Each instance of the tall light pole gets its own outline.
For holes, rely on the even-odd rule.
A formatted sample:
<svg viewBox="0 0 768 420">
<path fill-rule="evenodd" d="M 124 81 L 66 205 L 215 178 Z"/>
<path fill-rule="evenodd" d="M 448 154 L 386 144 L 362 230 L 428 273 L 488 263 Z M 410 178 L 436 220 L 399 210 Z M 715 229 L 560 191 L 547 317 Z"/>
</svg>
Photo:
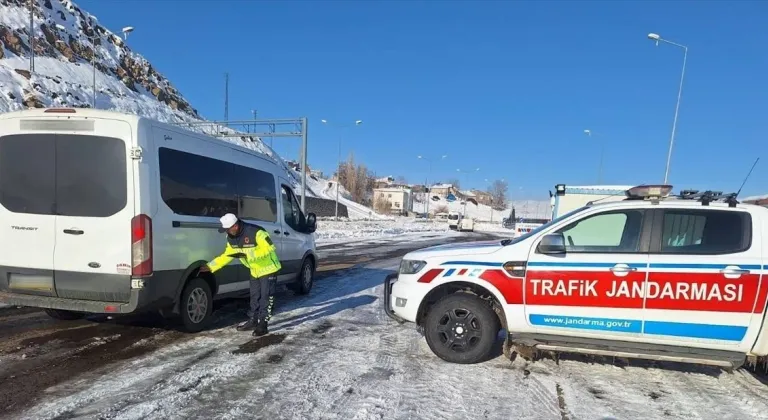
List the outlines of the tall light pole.
<svg viewBox="0 0 768 420">
<path fill-rule="evenodd" d="M 604 155 L 604 143 L 601 138 L 600 143 L 600 157 L 598 171 L 598 184 L 602 184 L 603 163 Z M 584 129 L 584 134 L 591 138 L 592 136 L 597 134 L 588 129 Z"/>
<path fill-rule="evenodd" d="M 29 68 L 30 73 L 34 74 L 35 70 L 34 64 L 35 54 L 35 41 L 34 22 L 34 18 L 35 0 L 29 0 L 29 12 L 30 16 L 29 29 L 30 49 L 30 53 Z"/>
<path fill-rule="evenodd" d="M 341 172 L 340 173 L 341 165 L 341 148 L 342 136 L 340 132 L 338 143 L 338 155 L 337 172 L 335 213 L 335 220 L 339 221 L 338 220 L 339 195 Z M 337 126 L 330 124 L 325 118 L 320 121 L 325 125 L 334 127 L 342 130 L 349 127 L 353 127 L 358 126 L 362 124 L 362 120 L 357 120 L 352 124 Z"/>
<path fill-rule="evenodd" d="M 91 29 L 93 30 L 93 36 L 85 35 L 91 43 L 92 53 L 91 61 L 92 69 L 92 108 L 96 110 L 96 99 L 97 95 L 96 86 L 96 69 L 95 65 L 96 51 L 96 43 L 95 41 L 98 36 L 95 30 Z"/>
<path fill-rule="evenodd" d="M 664 178 L 664 184 L 666 184 L 668 179 L 670 165 L 672 152 L 675 136 L 676 128 L 684 78 L 687 59 L 688 47 L 662 38 L 657 34 L 653 33 L 649 33 L 648 38 L 656 42 L 657 47 L 660 41 L 683 49 L 684 53 L 680 82 L 674 116 L 671 136 L 669 146 Z"/>
<path fill-rule="evenodd" d="M 429 216 L 429 206 L 430 202 L 429 195 L 429 179 L 431 178 L 432 168 L 432 159 L 426 158 L 419 154 L 418 159 L 427 161 L 429 164 L 429 170 L 428 177 L 425 181 L 425 190 L 426 208 L 425 212 L 427 215 L 427 219 Z M 445 159 L 448 155 L 442 155 L 440 159 Z"/>
</svg>

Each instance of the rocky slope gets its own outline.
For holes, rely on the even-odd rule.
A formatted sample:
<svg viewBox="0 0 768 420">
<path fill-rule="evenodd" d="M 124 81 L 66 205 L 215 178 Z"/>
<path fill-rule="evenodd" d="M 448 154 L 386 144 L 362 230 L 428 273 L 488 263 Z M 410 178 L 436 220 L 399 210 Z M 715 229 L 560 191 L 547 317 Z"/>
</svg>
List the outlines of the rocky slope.
<svg viewBox="0 0 768 420">
<path fill-rule="evenodd" d="M 92 99 L 93 60 L 96 69 L 97 107 L 141 114 L 165 121 L 195 120 L 200 118 L 199 114 L 162 74 L 156 71 L 146 59 L 132 51 L 123 39 L 99 24 L 96 18 L 67 0 L 0 0 L 0 113 L 34 107 L 64 106 L 90 107 Z M 29 72 L 29 57 L 33 44 L 35 53 L 35 72 Z M 34 14 L 33 35 L 29 34 L 30 5 Z"/>
<path fill-rule="evenodd" d="M 93 75 L 96 68 L 96 107 L 139 115 L 166 122 L 195 122 L 203 119 L 178 90 L 143 57 L 131 50 L 123 39 L 100 24 L 96 18 L 69 0 L 0 0 L 0 113 L 31 108 L 56 107 L 91 107 L 93 96 Z M 300 178 L 298 172 L 290 169 L 284 160 L 259 138 L 239 134 L 226 140 L 271 156 L 293 175 L 294 186 L 299 190 Z M 351 218 L 372 217 L 370 209 L 353 202 L 342 194 L 341 203 L 349 207 Z M 214 129 L 218 131 L 232 131 L 222 126 L 201 127 L 185 126 L 186 128 L 205 133 Z M 310 185 L 306 195 L 322 198 L 332 198 Z M 30 71 L 29 57 L 33 47 L 35 52 L 34 71 Z M 31 6 L 34 17 L 32 37 L 29 30 Z M 327 180 L 318 180 L 318 185 L 327 185 Z"/>
</svg>

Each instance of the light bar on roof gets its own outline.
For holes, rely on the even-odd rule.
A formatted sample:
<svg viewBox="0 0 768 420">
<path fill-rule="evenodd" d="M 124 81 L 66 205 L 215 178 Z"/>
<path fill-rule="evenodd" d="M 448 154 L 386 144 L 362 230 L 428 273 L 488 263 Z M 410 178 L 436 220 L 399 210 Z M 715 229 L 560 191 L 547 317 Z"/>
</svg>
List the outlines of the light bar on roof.
<svg viewBox="0 0 768 420">
<path fill-rule="evenodd" d="M 631 188 L 626 191 L 626 196 L 630 199 L 655 199 L 664 198 L 668 196 L 673 188 L 672 185 L 642 185 Z"/>
</svg>

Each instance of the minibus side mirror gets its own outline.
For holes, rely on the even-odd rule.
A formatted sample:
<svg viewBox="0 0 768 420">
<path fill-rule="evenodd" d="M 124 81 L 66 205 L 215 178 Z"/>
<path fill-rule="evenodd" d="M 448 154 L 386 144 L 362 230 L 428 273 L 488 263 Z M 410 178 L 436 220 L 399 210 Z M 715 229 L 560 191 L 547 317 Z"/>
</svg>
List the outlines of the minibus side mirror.
<svg viewBox="0 0 768 420">
<path fill-rule="evenodd" d="M 314 233 L 316 230 L 316 224 L 317 222 L 315 213 L 308 213 L 306 220 L 306 227 L 307 233 Z"/>
</svg>

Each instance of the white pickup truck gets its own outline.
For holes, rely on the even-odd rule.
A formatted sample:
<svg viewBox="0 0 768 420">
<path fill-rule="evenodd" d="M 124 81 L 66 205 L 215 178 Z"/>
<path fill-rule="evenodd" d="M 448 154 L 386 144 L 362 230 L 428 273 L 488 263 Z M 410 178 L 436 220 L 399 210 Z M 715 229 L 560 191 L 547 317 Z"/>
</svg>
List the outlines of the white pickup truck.
<svg viewBox="0 0 768 420">
<path fill-rule="evenodd" d="M 453 363 L 477 363 L 489 358 L 500 330 L 506 330 L 505 354 L 511 357 L 516 348 L 521 355 L 542 351 L 567 352 L 707 364 L 733 368 L 743 365 L 745 359 L 768 355 L 768 324 L 765 320 L 768 291 L 768 238 L 768 208 L 738 203 L 735 194 L 686 192 L 670 197 L 671 186 L 643 186 L 626 190 L 626 200 L 591 204 L 577 208 L 522 236 L 512 239 L 440 246 L 414 251 L 404 257 L 398 272 L 387 277 L 384 284 L 385 312 L 400 323 L 413 322 L 420 326 L 432 351 L 440 358 Z"/>
</svg>

